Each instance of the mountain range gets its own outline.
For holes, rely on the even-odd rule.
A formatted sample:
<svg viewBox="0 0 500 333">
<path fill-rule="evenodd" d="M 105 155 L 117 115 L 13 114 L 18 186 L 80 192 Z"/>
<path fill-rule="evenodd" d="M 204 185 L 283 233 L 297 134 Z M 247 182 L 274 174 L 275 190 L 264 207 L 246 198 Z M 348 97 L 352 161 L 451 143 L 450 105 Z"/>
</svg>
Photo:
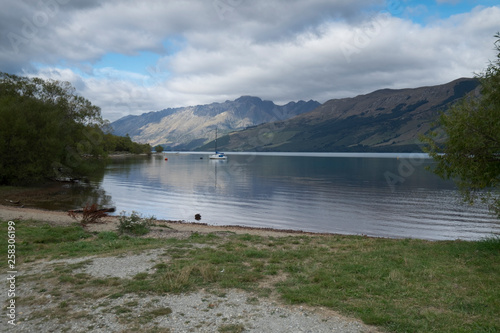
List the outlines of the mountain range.
<svg viewBox="0 0 500 333">
<path fill-rule="evenodd" d="M 161 144 L 171 149 L 182 150 L 214 150 L 215 127 L 219 128 L 218 149 L 225 151 L 392 151 L 404 152 L 421 151 L 419 137 L 431 128 L 441 112 L 446 111 L 449 106 L 466 95 L 478 89 L 479 81 L 475 79 L 462 78 L 442 85 L 404 89 L 384 89 L 350 98 L 333 99 L 321 104 L 312 100 L 307 102 L 301 101 L 279 106 L 269 101 L 264 101 L 257 97 L 243 96 L 233 101 L 190 107 L 170 109 L 122 118 L 111 124 L 116 135 L 129 134 L 134 141 L 155 145 Z"/>
<path fill-rule="evenodd" d="M 243 96 L 233 101 L 176 108 L 170 108 L 155 112 L 151 112 L 136 116 L 130 115 L 111 123 L 114 134 L 122 136 L 129 135 L 133 141 L 150 144 L 154 146 L 162 144 L 166 149 L 185 150 L 190 150 L 200 146 L 214 139 L 217 127 L 219 135 L 242 129 L 259 124 L 285 120 L 295 116 L 312 110 L 318 107 L 321 103 L 312 100 L 308 101 L 291 102 L 285 105 L 279 106 L 270 101 L 264 101 L 257 97 Z"/>
<path fill-rule="evenodd" d="M 340 151 L 389 152 L 420 152 L 421 148 L 419 137 L 430 129 L 438 118 L 439 114 L 467 94 L 476 90 L 480 82 L 475 79 L 461 78 L 446 84 L 412 89 L 384 89 L 355 97 L 329 100 L 314 110 L 283 121 L 269 123 L 232 133 L 218 140 L 218 148 L 222 151 L 291 151 L 336 152 Z M 209 143 L 198 150 L 210 150 L 214 143 Z"/>
</svg>

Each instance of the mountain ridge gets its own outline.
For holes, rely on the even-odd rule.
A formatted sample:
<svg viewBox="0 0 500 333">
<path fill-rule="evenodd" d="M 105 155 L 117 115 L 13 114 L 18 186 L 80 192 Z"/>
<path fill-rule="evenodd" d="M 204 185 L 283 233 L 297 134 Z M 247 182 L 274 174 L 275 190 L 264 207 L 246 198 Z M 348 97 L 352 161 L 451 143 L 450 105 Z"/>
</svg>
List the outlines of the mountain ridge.
<svg viewBox="0 0 500 333">
<path fill-rule="evenodd" d="M 307 101 L 290 102 L 284 105 L 277 105 L 270 101 L 264 100 L 254 96 L 242 96 L 233 101 L 227 101 L 220 103 L 164 109 L 159 111 L 148 112 L 141 115 L 130 115 L 121 118 L 111 124 L 114 134 L 124 136 L 128 134 L 134 141 L 142 143 L 149 143 L 154 146 L 160 144 L 167 146 L 167 149 L 189 150 L 214 139 L 216 127 L 223 134 L 268 122 L 288 119 L 296 115 L 310 111 L 319 106 L 319 102 L 311 100 Z"/>
<path fill-rule="evenodd" d="M 218 146 L 220 150 L 231 151 L 309 151 L 316 152 L 339 151 L 421 151 L 419 136 L 429 130 L 439 114 L 447 109 L 450 105 L 466 95 L 476 90 L 479 85 L 478 79 L 461 78 L 442 85 L 400 89 L 382 89 L 366 94 L 348 98 L 332 99 L 311 111 L 286 120 L 269 123 L 233 133 L 219 139 Z M 210 142 L 196 150 L 208 150 L 214 144 Z"/>
</svg>

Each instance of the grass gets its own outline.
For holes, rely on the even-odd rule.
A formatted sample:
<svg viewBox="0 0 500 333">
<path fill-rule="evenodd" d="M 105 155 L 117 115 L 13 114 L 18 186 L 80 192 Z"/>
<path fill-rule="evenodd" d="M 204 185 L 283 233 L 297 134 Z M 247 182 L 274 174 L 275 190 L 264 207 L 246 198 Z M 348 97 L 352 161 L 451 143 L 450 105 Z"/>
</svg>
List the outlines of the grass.
<svg viewBox="0 0 500 333">
<path fill-rule="evenodd" d="M 223 325 L 218 328 L 218 332 L 225 333 L 237 333 L 244 332 L 244 326 L 240 324 L 230 324 L 228 325 Z"/>
<path fill-rule="evenodd" d="M 294 236 L 277 238 L 230 234 L 222 235 L 194 233 L 188 240 L 134 238 L 110 232 L 92 234 L 77 226 L 53 227 L 32 221 L 16 221 L 16 249 L 18 270 L 22 270 L 23 263 L 43 259 L 78 257 L 90 255 L 116 255 L 153 248 L 165 248 L 170 255 L 169 263 L 159 263 L 152 274 L 140 273 L 131 279 L 103 278 L 97 279 L 75 271 L 85 263 L 56 268 L 53 273 L 32 277 L 45 280 L 53 278 L 55 286 L 61 284 L 69 287 L 73 296 L 84 297 L 118 298 L 130 293 L 163 294 L 167 292 L 177 293 L 197 290 L 203 288 L 217 292 L 230 287 L 254 292 L 257 297 L 248 298 L 249 304 L 258 304 L 259 298 L 273 293 L 288 303 L 327 307 L 390 332 L 500 332 L 500 279 L 500 237 L 478 242 L 379 239 L 353 236 Z M 229 326 L 220 327 L 218 331 L 235 332 L 242 331 L 243 327 Z M 70 304 L 67 300 L 60 300 L 59 309 L 62 315 Z M 100 296 L 84 293 L 86 289 L 98 287 Z M 148 317 L 169 314 L 167 309 L 149 313 Z M 7 222 L 0 222 L 2 233 L 7 236 Z M 7 237 L 1 237 L 1 248 L 7 249 Z M 112 310 L 121 313 L 128 311 L 126 307 Z M 0 269 L 6 270 L 6 260 L 0 263 Z"/>
<path fill-rule="evenodd" d="M 76 257 L 81 257 L 89 255 L 122 253 L 134 248 L 138 250 L 158 247 L 162 242 L 156 239 L 145 239 L 126 236 L 120 237 L 115 232 L 103 232 L 96 235 L 85 231 L 82 227 L 77 224 L 70 226 L 52 226 L 46 223 L 29 220 L 27 221 L 16 222 L 16 253 L 23 255 L 17 259 L 27 262 L 42 259 L 54 259 Z M 2 238 L 1 242 L 7 250 L 7 238 Z M 4 230 L 6 236 L 6 222 L 2 222 L 2 230 Z M 0 262 L 0 268 L 6 267 L 7 262 Z"/>
</svg>

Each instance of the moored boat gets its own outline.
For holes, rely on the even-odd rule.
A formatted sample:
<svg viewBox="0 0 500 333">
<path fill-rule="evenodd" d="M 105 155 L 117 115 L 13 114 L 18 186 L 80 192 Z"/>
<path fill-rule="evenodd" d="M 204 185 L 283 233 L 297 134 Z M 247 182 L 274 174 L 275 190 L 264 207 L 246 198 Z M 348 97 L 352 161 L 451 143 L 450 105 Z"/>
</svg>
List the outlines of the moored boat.
<svg viewBox="0 0 500 333">
<path fill-rule="evenodd" d="M 227 159 L 227 157 L 224 153 L 220 152 L 217 151 L 217 128 L 216 128 L 215 145 L 215 154 L 209 156 L 209 159 L 214 159 L 223 160 Z"/>
</svg>

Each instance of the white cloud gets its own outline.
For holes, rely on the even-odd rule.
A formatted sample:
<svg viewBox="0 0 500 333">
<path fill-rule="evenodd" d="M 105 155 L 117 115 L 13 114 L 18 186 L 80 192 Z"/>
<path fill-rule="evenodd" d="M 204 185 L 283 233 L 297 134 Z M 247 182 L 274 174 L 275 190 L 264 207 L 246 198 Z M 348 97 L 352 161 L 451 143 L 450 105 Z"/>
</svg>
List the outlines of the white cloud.
<svg viewBox="0 0 500 333">
<path fill-rule="evenodd" d="M 72 0 L 61 6 L 45 25 L 41 25 L 29 42 L 19 44 L 17 54 L 4 33 L 0 42 L 0 70 L 18 73 L 28 73 L 72 82 L 81 94 L 102 108 L 105 117 L 114 120 L 122 116 L 173 107 L 208 103 L 236 98 L 242 95 L 254 95 L 280 103 L 302 99 L 314 99 L 323 102 L 331 98 L 347 97 L 387 87 L 394 88 L 413 87 L 443 83 L 482 70 L 495 55 L 492 49 L 493 35 L 499 27 L 500 7 L 478 8 L 470 12 L 423 25 L 392 16 L 385 9 L 383 0 L 375 8 L 372 1 L 332 1 L 328 0 L 292 1 L 201 0 L 147 1 L 118 0 L 92 3 Z M 160 58 L 157 63 L 144 63 L 142 74 L 118 67 L 92 67 L 105 55 L 111 53 L 133 56 L 143 51 L 156 52 Z M 31 19 L 40 10 L 16 2 L 9 7 L 10 15 L 0 14 L 0 28 L 23 37 L 23 19 Z M 213 5 L 219 1 L 227 5 L 221 9 Z"/>
</svg>

